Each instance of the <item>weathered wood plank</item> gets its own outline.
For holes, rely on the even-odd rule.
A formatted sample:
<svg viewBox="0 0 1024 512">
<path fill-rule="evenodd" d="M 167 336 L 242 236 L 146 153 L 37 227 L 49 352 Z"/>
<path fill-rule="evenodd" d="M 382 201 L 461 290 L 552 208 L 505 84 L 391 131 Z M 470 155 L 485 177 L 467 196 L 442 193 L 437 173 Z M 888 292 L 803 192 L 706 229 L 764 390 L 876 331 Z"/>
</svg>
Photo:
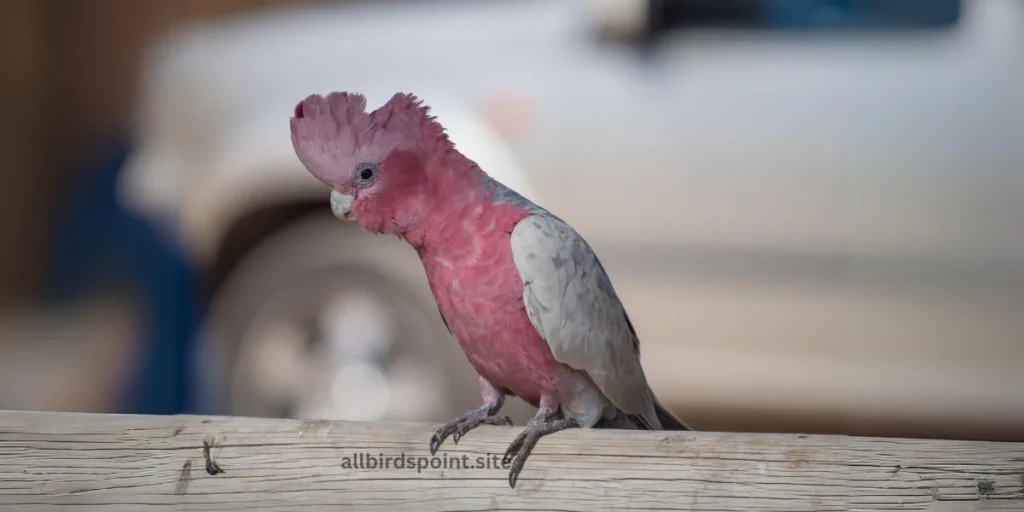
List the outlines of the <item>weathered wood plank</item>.
<svg viewBox="0 0 1024 512">
<path fill-rule="evenodd" d="M 507 471 L 494 463 L 519 429 L 482 426 L 455 445 L 447 442 L 433 459 L 426 449 L 432 426 L 415 424 L 375 424 L 221 417 L 101 415 L 3 411 L 0 415 L 0 510 L 56 510 L 73 505 L 76 510 L 413 510 L 436 511 L 513 509 L 524 510 L 714 510 L 723 511 L 928 510 L 933 511 L 1024 510 L 1024 443 L 898 439 L 762 434 L 569 431 L 542 439 L 526 466 L 514 491 L 507 486 Z M 224 472 L 211 476 L 205 469 L 203 441 L 213 441 L 211 457 Z M 381 457 L 410 457 L 414 466 L 396 469 L 391 459 L 385 469 Z M 435 460 L 450 467 L 416 469 Z M 452 467 L 455 457 L 473 467 Z M 378 459 L 361 459 L 360 454 L 374 454 Z"/>
</svg>

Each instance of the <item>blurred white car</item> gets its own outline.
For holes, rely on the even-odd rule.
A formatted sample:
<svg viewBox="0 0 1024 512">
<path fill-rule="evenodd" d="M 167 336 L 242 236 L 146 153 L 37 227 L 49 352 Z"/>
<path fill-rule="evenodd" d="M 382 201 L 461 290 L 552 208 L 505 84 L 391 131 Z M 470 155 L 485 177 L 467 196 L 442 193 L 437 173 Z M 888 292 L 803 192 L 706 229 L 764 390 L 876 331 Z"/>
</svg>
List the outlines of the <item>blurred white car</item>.
<svg viewBox="0 0 1024 512">
<path fill-rule="evenodd" d="M 666 14 L 650 8 L 685 2 L 513 0 L 466 2 L 383 2 L 309 7 L 199 25 L 174 36 L 153 53 L 140 124 L 140 145 L 123 184 L 124 198 L 161 223 L 189 249 L 214 286 L 203 359 L 209 407 L 222 413 L 443 420 L 480 402 L 472 373 L 439 319 L 413 252 L 394 239 L 368 235 L 331 219 L 326 190 L 302 169 L 290 146 L 287 120 L 295 103 L 307 94 L 343 89 L 367 93 L 373 106 L 397 91 L 414 92 L 432 106 L 458 146 L 495 177 L 571 221 L 600 253 L 640 333 L 645 367 L 655 390 L 698 428 L 820 429 L 884 433 L 906 431 L 997 436 L 1024 423 L 1024 374 L 1017 363 L 1023 356 L 1024 239 L 1018 227 L 1024 216 L 1024 58 L 1024 14 L 1015 0 L 965 0 L 959 23 L 946 29 L 792 33 L 746 30 L 678 30 Z"/>
<path fill-rule="evenodd" d="M 128 161 L 121 187 L 123 201 L 150 218 L 186 248 L 196 266 L 205 272 L 214 295 L 201 338 L 196 408 L 218 413 L 370 420 L 380 419 L 447 420 L 481 402 L 475 376 L 444 326 L 428 289 L 420 262 L 412 250 L 394 238 L 374 236 L 331 217 L 327 190 L 302 167 L 291 146 L 288 121 L 295 104 L 309 94 L 344 89 L 365 93 L 372 109 L 399 91 L 413 92 L 426 100 L 460 149 L 498 180 L 536 200 L 536 192 L 487 117 L 486 105 L 431 82 L 388 75 L 386 66 L 365 66 L 359 71 L 343 62 L 352 40 L 339 36 L 362 24 L 332 9 L 197 26 L 169 39 L 152 52 L 141 111 L 138 148 Z"/>
</svg>

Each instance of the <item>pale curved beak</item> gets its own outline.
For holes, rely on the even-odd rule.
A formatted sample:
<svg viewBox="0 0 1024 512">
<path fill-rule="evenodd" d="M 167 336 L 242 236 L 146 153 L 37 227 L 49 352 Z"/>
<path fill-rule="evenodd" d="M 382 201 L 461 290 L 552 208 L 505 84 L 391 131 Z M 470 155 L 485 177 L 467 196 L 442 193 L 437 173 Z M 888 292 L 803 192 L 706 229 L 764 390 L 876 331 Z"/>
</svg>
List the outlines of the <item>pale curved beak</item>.
<svg viewBox="0 0 1024 512">
<path fill-rule="evenodd" d="M 331 209 L 334 215 L 341 220 L 346 221 L 351 220 L 351 211 L 355 196 L 343 194 L 337 191 L 332 191 L 330 198 Z"/>
</svg>

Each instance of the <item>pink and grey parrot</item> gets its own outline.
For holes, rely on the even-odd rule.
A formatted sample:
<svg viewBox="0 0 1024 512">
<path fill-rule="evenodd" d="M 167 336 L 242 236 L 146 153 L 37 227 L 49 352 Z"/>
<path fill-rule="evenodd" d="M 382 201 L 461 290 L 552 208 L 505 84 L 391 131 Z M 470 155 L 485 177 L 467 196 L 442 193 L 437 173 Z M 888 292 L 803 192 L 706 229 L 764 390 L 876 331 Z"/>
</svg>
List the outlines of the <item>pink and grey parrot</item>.
<svg viewBox="0 0 1024 512">
<path fill-rule="evenodd" d="M 372 113 L 366 111 L 366 98 L 359 93 L 335 92 L 326 96 L 312 95 L 299 102 L 290 121 L 292 141 L 297 156 L 312 175 L 332 189 L 331 204 L 335 215 L 374 233 L 398 235 L 417 250 L 443 320 L 479 376 L 483 405 L 438 428 L 429 443 L 432 455 L 449 435 L 455 441 L 480 424 L 512 425 L 508 417 L 497 416 L 507 396 L 517 396 L 538 410 L 505 453 L 503 463 L 510 465 L 509 484 L 513 489 L 529 454 L 541 437 L 570 428 L 610 428 L 660 430 L 691 430 L 660 402 L 649 386 L 641 364 L 638 336 L 604 268 L 588 243 L 567 223 L 487 175 L 477 164 L 459 152 L 428 108 L 414 95 L 398 93 Z"/>
</svg>

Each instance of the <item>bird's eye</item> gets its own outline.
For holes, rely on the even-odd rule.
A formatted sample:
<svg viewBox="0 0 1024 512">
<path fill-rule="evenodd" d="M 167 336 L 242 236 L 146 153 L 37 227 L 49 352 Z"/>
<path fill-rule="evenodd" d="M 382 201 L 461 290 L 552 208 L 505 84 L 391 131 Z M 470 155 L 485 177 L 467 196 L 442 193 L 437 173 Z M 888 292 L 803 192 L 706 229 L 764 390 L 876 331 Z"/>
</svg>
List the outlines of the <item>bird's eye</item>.
<svg viewBox="0 0 1024 512">
<path fill-rule="evenodd" d="M 376 181 L 378 173 L 378 168 L 377 164 L 369 163 L 363 163 L 358 166 L 356 176 L 357 176 L 356 185 L 359 187 L 364 188 L 370 186 Z"/>
</svg>

